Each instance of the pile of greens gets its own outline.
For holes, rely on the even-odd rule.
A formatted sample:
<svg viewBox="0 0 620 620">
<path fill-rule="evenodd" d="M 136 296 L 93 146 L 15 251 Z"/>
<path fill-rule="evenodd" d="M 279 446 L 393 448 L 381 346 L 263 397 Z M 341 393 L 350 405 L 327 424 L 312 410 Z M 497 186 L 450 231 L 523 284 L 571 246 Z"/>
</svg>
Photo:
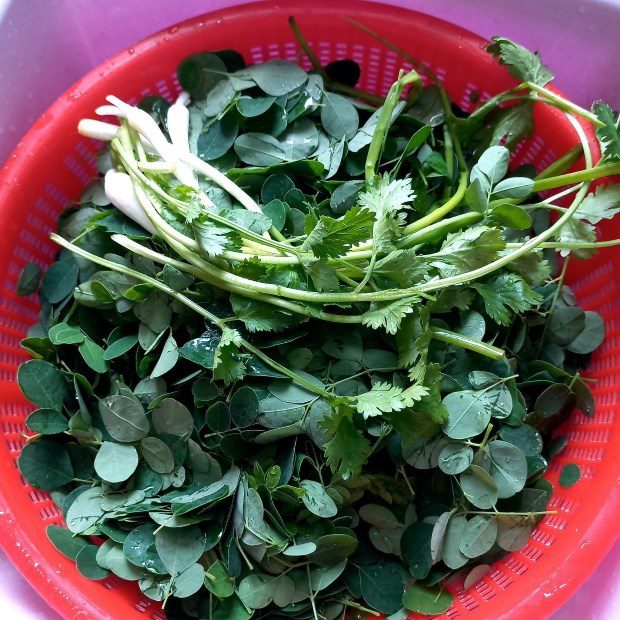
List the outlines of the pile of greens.
<svg viewBox="0 0 620 620">
<path fill-rule="evenodd" d="M 18 379 L 25 396 L 39 408 L 26 419 L 30 433 L 19 460 L 22 473 L 34 487 L 51 491 L 68 527 L 48 527 L 51 542 L 89 579 L 116 576 L 136 582 L 145 596 L 165 603 L 168 618 L 342 618 L 345 612 L 386 613 L 394 620 L 413 612 L 440 614 L 451 605 L 450 578 L 475 583 L 504 552 L 521 548 L 545 510 L 553 488 L 542 476 L 567 439 L 552 431 L 575 407 L 592 416 L 595 402 L 580 372 L 605 336 L 600 315 L 580 309 L 564 279 L 570 255 L 583 259 L 608 242 L 595 242 L 595 225 L 620 211 L 620 186 L 608 184 L 588 193 L 589 181 L 620 171 L 618 120 L 604 103 L 583 111 L 545 87 L 553 76 L 536 55 L 505 39 L 497 37 L 489 50 L 519 81 L 467 114 L 452 104 L 440 81 L 427 69 L 365 27 L 416 67 L 400 76 L 385 98 L 356 89 L 360 68 L 348 59 L 321 67 L 293 20 L 293 31 L 315 68 L 307 73 L 294 63 L 278 60 L 247 67 L 239 54 L 229 50 L 197 54 L 182 61 L 177 74 L 185 94 L 175 103 L 147 96 L 136 109 L 112 96 L 99 113 L 119 116 L 120 126 L 85 120 L 81 132 L 111 140 L 97 160 L 102 175 L 83 194 L 81 204 L 62 213 L 54 239 L 63 248 L 42 279 L 37 265 L 27 265 L 17 287 L 23 296 L 39 291 L 42 315 L 22 344 L 34 357 L 20 366 Z M 580 144 L 538 174 L 530 165 L 509 170 L 510 152 L 533 132 L 533 102 L 565 110 Z M 596 125 L 604 157 L 594 165 L 578 115 Z M 570 487 L 579 477 L 578 466 L 563 469 L 559 483 Z M 583 156 L 585 169 L 566 173 Z"/>
</svg>

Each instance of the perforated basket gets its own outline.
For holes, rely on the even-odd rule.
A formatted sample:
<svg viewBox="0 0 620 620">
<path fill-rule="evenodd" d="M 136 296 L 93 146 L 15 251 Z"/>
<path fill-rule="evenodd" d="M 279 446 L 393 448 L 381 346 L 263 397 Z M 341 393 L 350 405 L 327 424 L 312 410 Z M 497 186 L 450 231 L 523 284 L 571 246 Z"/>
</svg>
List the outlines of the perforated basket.
<svg viewBox="0 0 620 620">
<path fill-rule="evenodd" d="M 372 3 L 291 0 L 284 7 L 268 3 L 249 4 L 196 18 L 152 36 L 98 67 L 66 92 L 36 123 L 7 161 L 0 180 L 0 419 L 0 544 L 41 595 L 65 617 L 124 619 L 163 618 L 159 605 L 143 597 L 135 586 L 113 577 L 96 583 L 79 576 L 73 563 L 59 554 L 46 539 L 45 526 L 61 522 L 61 515 L 46 493 L 32 489 L 20 475 L 16 461 L 23 443 L 24 421 L 31 409 L 14 381 L 18 365 L 28 357 L 18 344 L 38 315 L 37 297 L 22 299 L 15 294 L 16 282 L 25 262 L 34 261 L 45 267 L 53 261 L 57 248 L 47 239 L 59 213 L 93 177 L 97 145 L 77 135 L 77 120 L 92 113 L 110 92 L 133 102 L 149 92 L 171 97 L 179 90 L 174 71 L 179 61 L 189 54 L 210 49 L 235 48 L 250 62 L 258 62 L 273 58 L 299 59 L 304 68 L 309 66 L 288 28 L 287 15 L 294 14 L 322 62 L 351 57 L 363 67 L 360 88 L 385 95 L 400 68 L 408 64 L 364 33 L 341 19 L 344 14 L 364 22 L 429 66 L 440 76 L 453 99 L 464 109 L 515 83 L 485 52 L 485 41 L 453 25 L 418 13 Z M 617 525 L 620 421 L 615 408 L 620 392 L 620 285 L 614 276 L 620 265 L 620 253 L 608 249 L 586 263 L 570 265 L 569 279 L 583 308 L 597 310 L 605 320 L 608 338 L 593 357 L 587 375 L 595 379 L 596 414 L 590 420 L 577 411 L 560 431 L 569 437 L 568 447 L 552 461 L 548 476 L 556 490 L 549 506 L 558 512 L 541 520 L 524 549 L 506 556 L 473 589 L 455 591 L 456 602 L 444 616 L 453 619 L 544 618 L 561 605 L 587 577 L 619 535 Z M 530 162 L 540 169 L 575 144 L 578 138 L 562 113 L 539 105 L 535 112 L 536 135 L 520 146 L 513 163 Z M 583 478 L 569 490 L 557 486 L 558 471 L 569 461 L 580 465 Z M 620 226 L 611 222 L 601 231 L 602 237 L 618 236 Z M 588 128 L 594 154 L 599 150 Z"/>
</svg>

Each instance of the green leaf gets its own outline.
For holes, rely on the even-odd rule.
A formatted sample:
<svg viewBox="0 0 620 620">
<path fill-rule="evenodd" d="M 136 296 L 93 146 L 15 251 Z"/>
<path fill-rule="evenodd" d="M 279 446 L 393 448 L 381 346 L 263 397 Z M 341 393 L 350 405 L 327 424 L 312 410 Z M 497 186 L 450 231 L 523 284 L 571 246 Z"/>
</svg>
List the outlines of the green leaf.
<svg viewBox="0 0 620 620">
<path fill-rule="evenodd" d="M 283 555 L 290 557 L 299 557 L 309 555 L 315 552 L 317 548 L 316 544 L 313 542 L 306 542 L 308 543 L 295 544 L 288 547 L 283 551 Z"/>
<path fill-rule="evenodd" d="M 206 579 L 204 580 L 204 584 L 207 589 L 219 598 L 226 598 L 232 596 L 235 591 L 234 584 L 226 571 L 222 562 L 218 560 L 210 566 L 206 573 Z"/>
<path fill-rule="evenodd" d="M 266 112 L 271 106 L 275 102 L 276 98 L 272 96 L 263 97 L 243 96 L 237 99 L 236 104 L 237 109 L 241 115 L 247 118 L 251 118 L 259 116 Z"/>
<path fill-rule="evenodd" d="M 320 292 L 335 292 L 339 290 L 340 286 L 340 282 L 333 267 L 328 264 L 327 261 L 317 260 L 310 263 L 306 270 L 307 274 L 309 275 L 316 290 Z"/>
<path fill-rule="evenodd" d="M 31 295 L 38 289 L 42 273 L 40 266 L 35 263 L 26 263 L 17 282 L 16 291 L 19 296 L 26 297 Z"/>
<path fill-rule="evenodd" d="M 331 566 L 312 568 L 310 572 L 310 585 L 313 592 L 318 592 L 325 589 L 337 580 L 344 571 L 348 561 L 345 559 L 340 562 Z"/>
<path fill-rule="evenodd" d="M 431 554 L 431 538 L 433 531 L 433 525 L 422 522 L 415 522 L 407 527 L 402 536 L 400 549 L 403 560 L 407 563 L 410 572 L 412 576 L 418 579 L 426 578 L 432 566 L 433 562 Z"/>
<path fill-rule="evenodd" d="M 133 348 L 138 342 L 138 338 L 137 334 L 132 334 L 118 339 L 111 343 L 105 351 L 103 355 L 104 359 L 108 361 L 115 359 L 123 355 Z"/>
<path fill-rule="evenodd" d="M 166 398 L 159 402 L 156 408 L 152 411 L 151 420 L 154 430 L 160 435 L 164 434 L 175 435 L 186 439 L 194 429 L 194 423 L 193 418 L 189 410 L 180 402 L 172 398 Z"/>
<path fill-rule="evenodd" d="M 371 451 L 371 444 L 355 427 L 350 416 L 345 414 L 341 414 L 337 416 L 327 417 L 319 422 L 319 426 L 334 434 L 325 446 L 325 453 L 328 465 L 335 474 L 340 474 L 345 480 L 360 473 Z"/>
<path fill-rule="evenodd" d="M 335 516 L 338 511 L 333 499 L 328 495 L 324 486 L 318 482 L 303 479 L 300 483 L 300 488 L 304 490 L 304 494 L 302 500 L 307 509 L 312 513 L 323 518 L 329 518 Z"/>
<path fill-rule="evenodd" d="M 26 426 L 32 430 L 45 435 L 52 435 L 64 432 L 68 429 L 68 424 L 66 419 L 62 413 L 55 409 L 38 409 L 31 413 L 26 420 Z"/>
<path fill-rule="evenodd" d="M 229 79 L 220 79 L 213 87 L 209 93 L 207 99 L 201 106 L 202 114 L 207 117 L 218 117 L 225 112 L 228 106 L 233 100 L 236 93 Z M 200 146 L 197 150 L 198 157 L 202 157 L 200 153 Z"/>
<path fill-rule="evenodd" d="M 259 401 L 254 390 L 249 387 L 240 387 L 233 395 L 230 401 L 229 406 L 230 416 L 237 427 L 243 428 L 249 426 L 255 422 L 259 412 Z"/>
<path fill-rule="evenodd" d="M 556 240 L 561 243 L 591 243 L 596 241 L 596 235 L 594 226 L 584 221 L 580 220 L 573 216 L 566 222 L 555 236 Z M 565 257 L 571 253 L 581 258 L 588 258 L 592 253 L 592 249 L 561 249 L 560 254 Z"/>
<path fill-rule="evenodd" d="M 605 326 L 601 317 L 598 313 L 591 311 L 585 311 L 585 321 L 583 329 L 576 338 L 567 345 L 567 349 L 573 353 L 582 354 L 586 354 L 590 353 L 599 347 L 602 343 L 605 337 Z"/>
<path fill-rule="evenodd" d="M 87 336 L 84 341 L 79 345 L 78 349 L 83 359 L 91 369 L 98 373 L 106 373 L 109 369 L 109 365 L 104 356 L 105 350 Z"/>
<path fill-rule="evenodd" d="M 208 125 L 207 129 L 198 136 L 196 153 L 203 161 L 212 161 L 223 156 L 231 149 L 237 138 L 239 130 L 239 116 L 233 109 L 228 112 L 221 118 L 216 119 Z M 231 99 L 233 94 L 232 88 L 224 94 Z M 218 88 L 223 84 L 230 84 L 227 81 L 218 83 Z M 211 102 L 211 93 L 208 99 Z"/>
<path fill-rule="evenodd" d="M 110 572 L 107 570 L 100 567 L 96 560 L 98 548 L 96 545 L 87 545 L 79 551 L 75 559 L 77 569 L 80 574 L 85 577 L 92 580 L 100 580 L 109 576 Z"/>
<path fill-rule="evenodd" d="M 374 217 L 372 212 L 354 206 L 346 212 L 342 218 L 336 219 L 326 216 L 321 216 L 301 246 L 301 251 L 310 251 L 318 258 L 336 258 L 343 255 L 355 245 L 366 240 L 371 236 Z"/>
<path fill-rule="evenodd" d="M 166 569 L 158 555 L 155 546 L 155 533 L 157 526 L 152 523 L 148 523 L 139 526 L 131 530 L 127 535 L 123 543 L 123 550 L 127 559 L 133 564 L 150 572 L 158 574 L 166 574 Z"/>
<path fill-rule="evenodd" d="M 413 612 L 428 615 L 437 615 L 442 614 L 449 609 L 454 600 L 453 594 L 449 591 L 442 587 L 437 586 L 433 587 L 428 587 L 420 583 L 415 583 L 409 586 L 402 598 L 402 603 L 406 609 Z"/>
<path fill-rule="evenodd" d="M 501 64 L 505 64 L 509 72 L 520 81 L 532 82 L 540 86 L 544 86 L 554 78 L 553 73 L 542 63 L 538 54 L 533 53 L 516 43 L 508 39 L 501 37 L 493 37 L 494 43 L 487 48 L 487 51 L 491 53 Z"/>
<path fill-rule="evenodd" d="M 274 331 L 279 331 L 296 325 L 301 321 L 297 315 L 264 302 L 253 300 L 233 294 L 231 297 L 231 305 L 236 317 L 242 320 L 247 330 L 251 332 Z"/>
<path fill-rule="evenodd" d="M 155 543 L 157 552 L 163 564 L 170 575 L 175 576 L 184 571 L 194 564 L 201 556 L 205 547 L 205 537 L 198 526 L 193 525 L 182 528 L 165 528 L 159 531 L 155 536 Z"/>
<path fill-rule="evenodd" d="M 167 474 L 172 472 L 174 468 L 174 457 L 169 447 L 162 441 L 155 437 L 146 437 L 140 441 L 141 452 L 143 457 L 152 470 L 161 474 Z"/>
<path fill-rule="evenodd" d="M 611 184 L 607 185 L 599 185 L 594 192 L 587 195 L 582 201 L 574 214 L 576 218 L 587 221 L 592 224 L 597 224 L 604 219 L 611 219 L 620 212 L 620 184 Z"/>
<path fill-rule="evenodd" d="M 492 186 L 498 183 L 506 174 L 508 170 L 509 158 L 510 153 L 506 147 L 502 146 L 491 146 L 483 152 L 478 161 L 472 168 L 470 175 L 470 181 L 478 180 L 483 190 L 489 194 Z"/>
<path fill-rule="evenodd" d="M 606 159 L 610 161 L 615 161 L 620 160 L 620 116 L 614 113 L 608 105 L 600 101 L 594 104 L 592 108 L 597 117 L 604 125 L 597 128 L 596 133 L 602 148 L 603 153 Z"/>
<path fill-rule="evenodd" d="M 318 132 L 314 123 L 306 118 L 302 118 L 289 125 L 282 135 L 279 136 L 279 144 L 284 153 L 286 160 L 293 161 L 308 158 L 314 153 L 318 145 Z"/>
<path fill-rule="evenodd" d="M 397 528 L 399 524 L 393 512 L 384 506 L 376 504 L 365 504 L 359 508 L 359 515 L 362 520 L 380 529 L 386 529 L 388 530 Z"/>
<path fill-rule="evenodd" d="M 250 609 L 262 609 L 268 606 L 273 600 L 276 593 L 277 585 L 277 581 L 275 577 L 268 575 L 255 573 L 247 576 L 239 583 L 237 593 L 243 604 Z"/>
<path fill-rule="evenodd" d="M 403 587 L 407 574 L 400 562 L 385 560 L 380 563 L 358 567 L 358 581 L 362 596 L 368 607 L 385 614 L 391 614 L 397 611 L 401 606 Z"/>
<path fill-rule="evenodd" d="M 205 569 L 201 564 L 195 563 L 183 571 L 173 579 L 173 593 L 175 597 L 183 599 L 183 598 L 187 598 L 197 593 L 205 583 Z"/>
<path fill-rule="evenodd" d="M 194 98 L 198 100 L 204 99 L 209 91 L 211 91 L 218 82 L 225 79 L 227 71 L 225 63 L 215 54 L 208 52 L 204 52 L 189 56 L 180 63 L 177 69 L 177 76 L 182 89 L 186 91 Z"/>
<path fill-rule="evenodd" d="M 324 130 L 330 135 L 338 140 L 345 138 L 350 141 L 355 135 L 359 126 L 359 116 L 357 111 L 350 100 L 341 95 L 324 91 L 323 95 L 321 111 L 321 120 Z"/>
<path fill-rule="evenodd" d="M 444 431 L 451 439 L 467 439 L 475 436 L 483 432 L 489 423 L 492 415 L 496 417 L 506 417 L 512 411 L 512 399 L 509 392 L 504 386 L 476 391 L 468 390 L 449 393 L 442 401 L 448 412 L 448 417 L 443 426 Z"/>
<path fill-rule="evenodd" d="M 232 229 L 226 228 L 215 223 L 210 220 L 200 220 L 192 222 L 192 227 L 196 241 L 202 254 L 209 258 L 213 258 L 219 256 L 226 250 L 236 249 L 239 247 L 236 234 Z"/>
<path fill-rule="evenodd" d="M 564 488 L 569 488 L 576 484 L 579 479 L 581 475 L 581 470 L 579 466 L 573 463 L 569 463 L 563 467 L 560 473 L 559 480 L 559 484 Z"/>
<path fill-rule="evenodd" d="M 83 491 L 76 497 L 66 513 L 65 519 L 68 529 L 75 534 L 81 534 L 87 531 L 100 520 L 104 513 L 101 507 L 102 497 L 102 491 L 101 487 L 92 487 Z"/>
<path fill-rule="evenodd" d="M 519 102 L 515 105 L 498 110 L 493 116 L 493 121 L 492 134 L 490 140 L 490 145 L 503 145 L 511 151 L 514 151 L 518 144 L 525 139 L 531 137 L 534 130 L 533 109 L 533 102 L 527 100 Z"/>
<path fill-rule="evenodd" d="M 83 342 L 86 337 L 79 327 L 77 327 L 63 322 L 57 324 L 50 328 L 48 336 L 53 345 L 72 344 L 77 344 Z"/>
<path fill-rule="evenodd" d="M 519 427 L 514 427 L 505 425 L 500 428 L 500 435 L 503 440 L 517 447 L 527 457 L 533 457 L 541 453 L 543 446 L 543 440 L 539 432 L 532 426 L 526 424 Z"/>
<path fill-rule="evenodd" d="M 495 542 L 497 537 L 497 523 L 493 517 L 480 515 L 476 515 L 468 521 L 463 531 L 459 548 L 462 553 L 469 558 L 479 557 L 489 551 Z"/>
<path fill-rule="evenodd" d="M 69 530 L 64 527 L 53 525 L 49 525 L 46 529 L 46 534 L 56 549 L 66 557 L 74 561 L 79 553 L 83 548 L 89 546 L 89 542 L 85 539 L 79 536 L 74 536 Z"/>
<path fill-rule="evenodd" d="M 47 439 L 42 439 L 26 444 L 23 448 L 18 460 L 18 464 L 21 472 L 24 476 L 34 487 L 44 490 L 49 490 L 60 487 L 72 481 L 74 474 L 69 454 L 63 445 Z"/>
<path fill-rule="evenodd" d="M 438 459 L 438 466 L 443 472 L 449 475 L 456 475 L 465 471 L 471 464 L 473 460 L 474 454 L 471 447 L 460 443 L 453 442 L 446 445 L 442 450 Z"/>
<path fill-rule="evenodd" d="M 476 465 L 471 465 L 469 469 L 460 476 L 460 484 L 463 492 L 468 501 L 478 508 L 485 509 L 493 508 L 498 498 L 498 491 L 497 486 L 489 474 L 483 469 Z"/>
<path fill-rule="evenodd" d="M 359 193 L 364 186 L 364 181 L 356 180 L 352 180 L 350 181 L 346 181 L 337 187 L 334 191 L 330 199 L 330 207 L 334 214 L 338 216 L 344 215 L 345 213 L 355 205 Z"/>
<path fill-rule="evenodd" d="M 387 333 L 392 334 L 396 334 L 404 318 L 414 310 L 413 306 L 420 300 L 416 297 L 409 297 L 390 302 L 372 302 L 369 309 L 362 316 L 362 324 L 370 327 L 374 329 L 384 328 Z"/>
<path fill-rule="evenodd" d="M 113 395 L 99 401 L 99 412 L 107 431 L 114 440 L 121 442 L 129 443 L 137 441 L 147 436 L 149 429 L 149 423 L 142 406 L 133 398 L 122 395 Z"/>
<path fill-rule="evenodd" d="M 78 282 L 79 269 L 77 264 L 72 258 L 61 260 L 52 264 L 46 272 L 42 282 L 40 292 L 50 303 L 59 303 L 72 293 Z"/>
<path fill-rule="evenodd" d="M 378 382 L 372 386 L 371 390 L 356 397 L 356 409 L 366 418 L 394 411 L 400 411 L 406 408 L 413 406 L 415 402 L 428 394 L 428 389 L 421 385 L 414 384 L 404 389 L 388 383 Z"/>
<path fill-rule="evenodd" d="M 95 458 L 94 464 L 96 473 L 101 479 L 111 483 L 125 482 L 135 471 L 138 465 L 138 454 L 136 448 L 131 445 L 108 442 L 104 441 L 101 446 Z"/>
<path fill-rule="evenodd" d="M 70 395 L 63 375 L 51 364 L 45 361 L 35 359 L 27 361 L 19 366 L 17 378 L 20 389 L 28 400 L 39 407 L 61 410 L 65 399 Z"/>
<path fill-rule="evenodd" d="M 179 356 L 177 344 L 171 332 L 164 344 L 159 358 L 155 366 L 151 372 L 151 378 L 156 378 L 162 376 L 173 368 L 177 363 Z"/>
<path fill-rule="evenodd" d="M 548 320 L 548 336 L 550 340 L 561 347 L 565 347 L 575 340 L 584 330 L 586 326 L 586 314 L 579 308 L 571 306 L 562 306 L 554 309 Z"/>
<path fill-rule="evenodd" d="M 314 553 L 309 556 L 308 560 L 321 566 L 332 566 L 351 556 L 356 551 L 358 544 L 357 539 L 350 535 L 346 534 L 327 534 L 318 538 L 315 542 L 317 549 Z"/>
<path fill-rule="evenodd" d="M 215 432 L 223 432 L 229 428 L 231 421 L 231 417 L 227 403 L 221 402 L 216 402 L 207 409 L 205 416 L 206 424 Z"/>
<path fill-rule="evenodd" d="M 534 412 L 543 417 L 550 417 L 560 412 L 569 401 L 571 393 L 567 386 L 561 383 L 556 383 L 545 389 L 537 398 L 534 405 Z"/>
<path fill-rule="evenodd" d="M 475 226 L 465 230 L 448 235 L 439 252 L 432 255 L 431 264 L 438 269 L 445 276 L 452 276 L 482 267 L 497 258 L 500 251 L 504 249 L 505 243 L 498 229 L 484 226 Z"/>
<path fill-rule="evenodd" d="M 533 524 L 530 518 L 517 516 L 503 515 L 499 515 L 495 517 L 498 526 L 497 543 L 502 549 L 509 551 L 518 551 L 526 544 L 531 534 L 533 528 Z"/>
<path fill-rule="evenodd" d="M 396 250 L 391 252 L 386 256 L 376 261 L 373 271 L 374 274 L 385 276 L 403 288 L 411 287 L 420 282 L 428 272 L 428 263 L 423 257 L 416 255 L 413 250 Z"/>
<path fill-rule="evenodd" d="M 516 230 L 529 230 L 533 224 L 530 216 L 527 211 L 516 205 L 508 204 L 500 204 L 492 209 L 489 216 L 492 220 L 507 228 L 512 228 Z"/>
<path fill-rule="evenodd" d="M 482 297 L 486 311 L 492 319 L 503 325 L 507 325 L 512 317 L 511 311 L 515 313 L 525 312 L 542 301 L 542 296 L 530 288 L 522 278 L 515 274 L 508 274 L 504 273 L 484 283 L 475 283 L 471 285 Z"/>
<path fill-rule="evenodd" d="M 267 95 L 278 97 L 289 93 L 299 88 L 307 81 L 308 77 L 307 73 L 298 65 L 290 61 L 284 60 L 274 60 L 254 65 L 241 71 L 241 74 L 249 76 Z"/>
<path fill-rule="evenodd" d="M 448 567 L 455 570 L 463 566 L 468 562 L 468 558 L 462 554 L 459 548 L 460 543 L 467 521 L 464 515 L 452 515 L 448 522 L 441 547 L 441 559 Z"/>
<path fill-rule="evenodd" d="M 236 153 L 240 160 L 251 166 L 269 166 L 283 162 L 287 159 L 284 149 L 278 140 L 270 135 L 263 133 L 249 132 L 241 135 L 235 140 L 234 147 Z"/>
</svg>

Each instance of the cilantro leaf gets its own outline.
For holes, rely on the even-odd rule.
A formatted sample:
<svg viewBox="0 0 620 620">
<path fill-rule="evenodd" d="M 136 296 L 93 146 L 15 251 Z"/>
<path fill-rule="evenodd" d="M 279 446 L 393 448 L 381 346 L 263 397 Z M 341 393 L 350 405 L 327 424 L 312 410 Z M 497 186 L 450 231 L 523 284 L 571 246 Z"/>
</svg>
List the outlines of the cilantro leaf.
<svg viewBox="0 0 620 620">
<path fill-rule="evenodd" d="M 409 368 L 409 379 L 414 382 L 423 380 L 427 367 L 426 363 L 431 339 L 431 332 L 429 324 L 430 310 L 426 305 L 416 313 L 405 318 L 396 336 L 399 364 L 405 368 Z"/>
<path fill-rule="evenodd" d="M 438 253 L 432 255 L 431 264 L 440 271 L 442 276 L 449 276 L 456 275 L 484 266 L 498 257 L 499 252 L 505 248 L 505 242 L 499 229 L 482 226 L 477 226 L 455 233 L 449 234 Z"/>
<path fill-rule="evenodd" d="M 387 277 L 401 287 L 408 287 L 413 286 L 423 280 L 428 271 L 428 264 L 424 257 L 419 256 L 412 250 L 394 250 L 381 259 L 377 260 L 374 266 L 374 273 L 380 275 Z"/>
<path fill-rule="evenodd" d="M 352 207 L 341 219 L 335 219 L 328 216 L 321 216 L 318 221 L 301 246 L 301 251 L 310 251 L 319 258 L 335 258 L 344 254 L 353 246 L 369 238 L 373 220 L 373 214 L 358 207 Z"/>
<path fill-rule="evenodd" d="M 215 349 L 213 367 L 213 375 L 215 379 L 222 380 L 227 385 L 244 378 L 246 370 L 239 349 L 242 339 L 238 331 L 230 328 L 225 328 L 222 333 L 220 340 Z"/>
<path fill-rule="evenodd" d="M 412 406 L 417 401 L 428 394 L 428 390 L 424 385 L 414 384 L 403 390 L 402 388 L 388 383 L 380 382 L 376 382 L 369 391 L 356 397 L 356 409 L 366 418 L 377 416 L 387 412 L 399 411 Z"/>
<path fill-rule="evenodd" d="M 310 263 L 307 267 L 307 272 L 316 290 L 320 292 L 326 291 L 329 292 L 337 291 L 339 289 L 340 283 L 334 269 L 325 261 L 320 260 Z"/>
<path fill-rule="evenodd" d="M 362 324 L 370 327 L 374 329 L 384 328 L 390 334 L 396 334 L 403 318 L 413 311 L 413 305 L 420 300 L 416 297 L 409 297 L 390 302 L 374 302 L 370 304 L 370 309 L 362 315 Z"/>
<path fill-rule="evenodd" d="M 236 317 L 243 322 L 246 328 L 250 332 L 279 331 L 297 325 L 305 319 L 301 316 L 267 303 L 250 299 L 233 294 L 231 297 L 231 305 Z"/>
<path fill-rule="evenodd" d="M 528 310 L 542 301 L 542 296 L 531 289 L 521 276 L 504 273 L 484 283 L 475 283 L 471 285 L 482 297 L 486 311 L 492 319 L 503 325 L 507 325 L 512 317 L 510 310 L 516 313 Z"/>
<path fill-rule="evenodd" d="M 586 242 L 593 242 L 596 240 L 595 229 L 591 224 L 580 220 L 575 217 L 571 217 L 562 227 L 556 236 L 557 241 L 563 243 Z M 590 249 L 563 249 L 559 251 L 562 256 L 566 256 L 571 253 L 581 258 L 588 258 L 594 251 Z"/>
<path fill-rule="evenodd" d="M 364 192 L 360 193 L 358 199 L 361 206 L 374 214 L 375 218 L 373 229 L 373 253 L 388 251 L 392 249 L 392 241 L 399 233 L 406 220 L 406 210 L 410 209 L 410 204 L 415 196 L 409 179 L 400 179 L 390 180 L 389 175 L 386 173 Z"/>
<path fill-rule="evenodd" d="M 608 105 L 600 101 L 593 105 L 593 110 L 597 117 L 605 125 L 596 129 L 596 134 L 599 140 L 604 155 L 607 160 L 612 161 L 620 160 L 620 115 L 614 113 Z"/>
<path fill-rule="evenodd" d="M 370 442 L 354 426 L 350 410 L 341 406 L 336 414 L 322 419 L 318 424 L 329 434 L 333 434 L 332 438 L 328 441 L 325 447 L 325 455 L 329 466 L 334 474 L 339 474 L 345 479 L 360 473 L 362 467 L 366 462 L 372 448 Z"/>
<path fill-rule="evenodd" d="M 199 220 L 192 223 L 195 238 L 202 254 L 209 258 L 220 256 L 226 249 L 235 249 L 240 247 L 240 239 L 237 233 L 230 229 L 220 226 L 209 220 Z"/>
<path fill-rule="evenodd" d="M 527 254 L 523 255 L 507 264 L 507 268 L 520 276 L 529 284 L 533 286 L 540 286 L 551 277 L 551 268 L 548 261 L 541 250 L 535 250 Z"/>
<path fill-rule="evenodd" d="M 508 39 L 501 37 L 493 37 L 494 43 L 487 48 L 487 51 L 491 53 L 501 64 L 505 64 L 509 72 L 515 77 L 522 82 L 531 82 L 543 87 L 550 82 L 554 76 L 552 72 L 541 62 L 539 54 L 531 52 L 520 45 Z"/>
<path fill-rule="evenodd" d="M 610 219 L 620 212 L 620 184 L 610 184 L 605 186 L 601 185 L 596 188 L 595 192 L 588 194 L 583 200 L 577 209 L 575 215 L 578 219 L 585 220 L 593 224 L 597 224 L 604 219 Z"/>
</svg>

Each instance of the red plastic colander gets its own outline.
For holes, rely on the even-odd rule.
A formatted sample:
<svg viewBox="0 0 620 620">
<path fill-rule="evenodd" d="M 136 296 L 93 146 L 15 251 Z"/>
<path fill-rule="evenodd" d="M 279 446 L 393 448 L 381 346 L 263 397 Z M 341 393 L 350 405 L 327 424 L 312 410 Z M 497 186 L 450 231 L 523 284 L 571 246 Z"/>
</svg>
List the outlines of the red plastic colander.
<svg viewBox="0 0 620 620">
<path fill-rule="evenodd" d="M 176 65 L 187 55 L 201 51 L 234 47 L 251 63 L 276 58 L 300 59 L 300 51 L 286 20 L 293 13 L 322 62 L 351 57 L 362 66 L 361 88 L 385 95 L 400 67 L 408 67 L 397 55 L 340 17 L 349 16 L 368 25 L 436 71 L 454 100 L 467 111 L 478 97 L 483 99 L 514 84 L 512 77 L 485 53 L 486 41 L 453 25 L 419 13 L 383 5 L 349 0 L 334 2 L 290 0 L 280 6 L 270 2 L 249 4 L 199 17 L 152 36 L 98 67 L 73 86 L 37 121 L 9 159 L 0 176 L 0 219 L 3 231 L 0 252 L 0 545 L 49 604 L 65 617 L 132 620 L 164 617 L 159 605 L 143 597 L 136 587 L 112 577 L 97 583 L 79 576 L 74 564 L 55 550 L 45 535 L 46 525 L 61 523 L 61 515 L 47 494 L 34 489 L 19 475 L 16 460 L 23 445 L 24 421 L 31 408 L 19 391 L 15 378 L 18 365 L 29 357 L 18 345 L 39 313 L 36 296 L 26 299 L 16 296 L 15 285 L 25 262 L 34 261 L 45 267 L 52 262 L 57 249 L 48 239 L 59 212 L 76 197 L 93 176 L 97 145 L 77 135 L 77 121 L 90 115 L 110 92 L 132 102 L 151 92 L 170 98 L 180 89 L 176 80 Z M 560 431 L 569 437 L 568 447 L 551 462 L 548 477 L 556 489 L 549 508 L 558 512 L 541 520 L 525 547 L 495 563 L 491 572 L 469 590 L 455 591 L 455 603 L 444 616 L 453 619 L 544 618 L 560 606 L 594 569 L 618 537 L 620 420 L 615 407 L 620 394 L 620 284 L 614 276 L 620 268 L 620 251 L 606 250 L 586 263 L 573 262 L 568 276 L 582 307 L 599 311 L 606 323 L 608 337 L 592 359 L 587 375 L 598 380 L 593 386 L 597 413 L 590 420 L 577 411 Z M 520 146 L 513 163 L 529 162 L 541 169 L 578 142 L 574 130 L 563 114 L 549 107 L 536 106 L 536 136 Z M 569 490 L 557 485 L 558 471 L 568 462 L 579 464 L 583 478 Z M 602 237 L 620 236 L 619 222 L 605 224 Z M 599 154 L 591 129 L 587 129 L 596 158 Z M 301 64 L 308 69 L 307 59 L 301 54 Z"/>
</svg>

